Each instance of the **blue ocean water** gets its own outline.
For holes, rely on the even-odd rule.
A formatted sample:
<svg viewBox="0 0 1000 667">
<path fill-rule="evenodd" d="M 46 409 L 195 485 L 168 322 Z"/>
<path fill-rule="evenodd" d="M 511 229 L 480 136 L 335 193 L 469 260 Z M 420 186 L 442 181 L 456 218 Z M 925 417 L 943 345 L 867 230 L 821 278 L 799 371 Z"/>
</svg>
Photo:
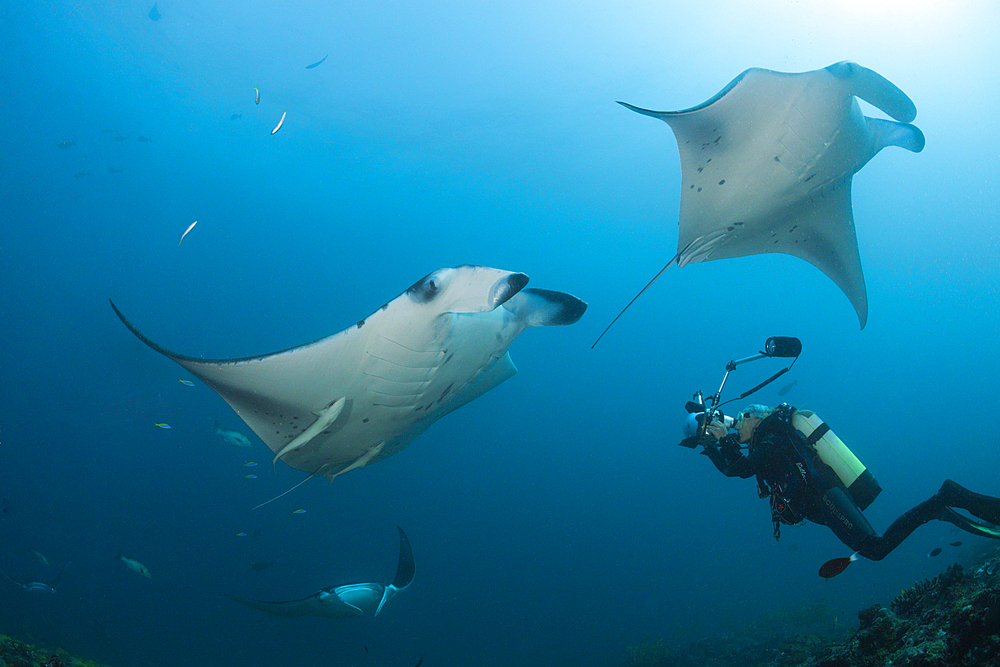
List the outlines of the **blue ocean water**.
<svg viewBox="0 0 1000 667">
<path fill-rule="evenodd" d="M 5 3 L 0 13 L 3 136 L 0 256 L 0 570 L 20 581 L 48 581 L 65 566 L 55 595 L 32 594 L 0 580 L 0 632 L 30 637 L 112 665 L 415 665 L 613 665 L 644 638 L 690 639 L 723 633 L 790 604 L 827 600 L 843 619 L 946 567 L 977 541 L 940 522 L 924 526 L 883 562 L 861 561 L 829 583 L 816 576 L 819 564 L 848 551 L 822 526 L 789 527 L 775 544 L 766 507 L 749 481 L 723 478 L 702 455 L 678 446 L 684 404 L 695 390 L 715 391 L 728 361 L 755 353 L 769 335 L 797 335 L 805 345 L 786 400 L 818 411 L 872 470 L 885 490 L 865 514 L 879 531 L 949 478 L 997 496 L 998 246 L 998 10 L 987 3 L 733 2 L 432 2 L 158 2 L 159 20 L 149 19 L 150 2 Z M 212 424 L 250 432 L 218 396 L 129 335 L 106 303 L 109 296 L 152 338 L 176 351 L 213 358 L 252 356 L 312 341 L 352 325 L 433 269 L 467 263 L 523 271 L 535 287 L 571 292 L 591 304 L 582 321 L 569 327 L 527 330 L 510 350 L 519 375 L 441 421 L 400 454 L 327 483 L 315 480 L 260 511 L 249 508 L 300 481 L 302 474 L 278 464 L 255 435 L 251 451 L 221 444 Z M 676 251 L 680 176 L 675 140 L 667 125 L 622 109 L 616 99 L 658 110 L 701 104 L 749 66 L 799 73 L 849 58 L 890 78 L 914 100 L 928 147 L 919 155 L 889 147 L 854 177 L 854 210 L 871 311 L 864 331 L 841 291 L 812 265 L 780 254 L 670 268 L 592 351 L 597 334 Z M 416 558 L 416 580 L 374 619 L 272 618 L 235 604 L 220 594 L 288 600 L 343 581 L 390 581 L 396 564 L 397 524 L 407 530 Z M 727 399 L 781 368 L 775 361 L 740 366 L 727 384 Z M 140 578 L 115 558 L 121 552 L 146 564 L 152 577 Z M 753 399 L 777 404 L 780 380 Z"/>
</svg>

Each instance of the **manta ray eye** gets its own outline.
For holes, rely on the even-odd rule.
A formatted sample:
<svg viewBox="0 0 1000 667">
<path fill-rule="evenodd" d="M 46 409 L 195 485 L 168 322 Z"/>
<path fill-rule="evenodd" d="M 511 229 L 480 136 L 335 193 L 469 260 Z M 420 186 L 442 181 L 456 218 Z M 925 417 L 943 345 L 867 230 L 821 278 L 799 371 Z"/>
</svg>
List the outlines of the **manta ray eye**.
<svg viewBox="0 0 1000 667">
<path fill-rule="evenodd" d="M 407 291 L 412 298 L 419 302 L 426 303 L 432 301 L 438 294 L 442 287 L 442 281 L 439 275 L 435 274 L 430 274 L 416 283 Z"/>
</svg>

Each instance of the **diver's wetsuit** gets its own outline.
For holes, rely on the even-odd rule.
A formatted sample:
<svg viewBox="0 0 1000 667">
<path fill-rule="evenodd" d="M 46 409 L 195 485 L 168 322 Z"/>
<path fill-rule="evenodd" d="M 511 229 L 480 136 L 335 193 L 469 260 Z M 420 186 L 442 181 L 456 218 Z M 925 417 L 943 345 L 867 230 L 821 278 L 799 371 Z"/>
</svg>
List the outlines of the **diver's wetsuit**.
<svg viewBox="0 0 1000 667">
<path fill-rule="evenodd" d="M 882 560 L 919 526 L 933 519 L 948 521 L 974 534 L 1000 538 L 1000 532 L 959 515 L 950 508 L 959 507 L 993 524 L 1000 524 L 1000 499 L 974 493 L 947 479 L 937 494 L 903 514 L 880 537 L 876 533 L 833 470 L 820 460 L 814 449 L 806 444 L 801 434 L 776 412 L 765 419 L 757 426 L 749 442 L 749 453 L 744 457 L 735 435 L 728 435 L 717 443 L 707 442 L 704 452 L 725 476 L 747 478 L 757 475 L 760 497 L 771 497 L 776 538 L 780 523 L 795 524 L 807 519 L 828 526 L 844 544 L 869 559 Z"/>
</svg>

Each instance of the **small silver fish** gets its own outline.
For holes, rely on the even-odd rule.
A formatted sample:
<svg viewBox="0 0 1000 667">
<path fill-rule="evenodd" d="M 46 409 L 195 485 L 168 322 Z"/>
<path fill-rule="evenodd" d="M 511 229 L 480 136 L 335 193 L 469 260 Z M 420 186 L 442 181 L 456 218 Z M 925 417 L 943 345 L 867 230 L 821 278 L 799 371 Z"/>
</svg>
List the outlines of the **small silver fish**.
<svg viewBox="0 0 1000 667">
<path fill-rule="evenodd" d="M 282 114 L 282 116 L 278 123 L 275 127 L 270 134 L 273 135 L 280 130 L 282 126 L 286 116 L 287 110 Z"/>
<path fill-rule="evenodd" d="M 146 566 L 133 558 L 126 557 L 119 553 L 118 559 L 122 561 L 129 569 L 143 577 L 151 578 L 151 574 Z"/>
<path fill-rule="evenodd" d="M 186 235 L 194 228 L 198 221 L 196 220 L 190 224 L 186 229 L 180 238 L 178 245 L 180 245 Z"/>
<path fill-rule="evenodd" d="M 259 105 L 260 97 L 259 89 L 256 87 L 254 88 L 255 92 L 255 104 Z"/>
<path fill-rule="evenodd" d="M 238 431 L 225 429 L 222 428 L 216 419 L 214 426 L 214 433 L 225 443 L 238 447 L 251 447 L 252 445 L 248 437 Z"/>
</svg>

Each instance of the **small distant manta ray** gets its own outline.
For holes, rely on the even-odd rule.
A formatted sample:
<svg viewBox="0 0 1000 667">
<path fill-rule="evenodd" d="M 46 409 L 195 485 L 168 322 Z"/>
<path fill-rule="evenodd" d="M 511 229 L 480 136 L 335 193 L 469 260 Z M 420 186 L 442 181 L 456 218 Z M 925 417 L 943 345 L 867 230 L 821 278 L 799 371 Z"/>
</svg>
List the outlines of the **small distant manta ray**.
<svg viewBox="0 0 1000 667">
<path fill-rule="evenodd" d="M 111 303 L 116 315 L 142 342 L 181 365 L 219 394 L 282 462 L 295 469 L 332 480 L 336 476 L 386 458 L 404 449 L 437 420 L 480 396 L 517 373 L 507 350 L 526 327 L 574 324 L 584 313 L 588 304 L 569 294 L 541 289 L 525 289 L 527 275 L 481 266 L 466 265 L 432 272 L 369 316 L 337 334 L 280 352 L 242 359 L 203 360 L 169 351 L 146 337 Z"/>
<path fill-rule="evenodd" d="M 36 593 L 43 593 L 52 594 L 56 593 L 56 588 L 62 575 L 71 563 L 66 563 L 56 576 L 48 582 L 22 582 L 14 579 L 0 570 L 0 575 L 15 585 L 29 592 Z"/>
<path fill-rule="evenodd" d="M 233 121 L 242 118 L 242 114 L 235 114 L 235 113 L 231 115 L 230 120 Z"/>
<path fill-rule="evenodd" d="M 217 420 L 214 421 L 214 434 L 220 438 L 224 442 L 233 446 L 240 447 L 251 447 L 252 443 L 247 436 L 237 431 L 222 428 Z"/>
<path fill-rule="evenodd" d="M 154 4 L 148 15 L 149 18 L 154 21 L 157 21 L 162 17 L 157 7 L 157 3 Z"/>
<path fill-rule="evenodd" d="M 321 64 L 327 59 L 328 55 L 316 62 L 306 66 L 305 68 L 308 69 L 316 68 L 317 67 Z"/>
<path fill-rule="evenodd" d="M 784 253 L 799 257 L 815 265 L 837 284 L 855 307 L 862 329 L 868 317 L 867 297 L 852 213 L 851 188 L 852 177 L 885 146 L 896 146 L 919 153 L 926 143 L 922 132 L 910 123 L 917 113 L 913 102 L 898 88 L 876 72 L 846 60 L 823 69 L 802 73 L 785 73 L 756 68 L 743 72 L 711 99 L 691 109 L 661 113 L 619 102 L 628 109 L 665 121 L 674 132 L 680 155 L 682 176 L 678 252 L 636 297 L 640 296 L 669 266 L 767 253 Z M 863 116 L 857 97 L 877 107 L 899 122 Z"/>
<path fill-rule="evenodd" d="M 399 557 L 396 574 L 392 582 L 387 584 L 377 582 L 348 584 L 323 588 L 304 599 L 282 602 L 261 601 L 225 594 L 231 600 L 269 614 L 288 617 L 317 616 L 340 619 L 366 615 L 377 616 L 385 604 L 400 591 L 405 589 L 412 581 L 415 569 L 413 556 L 409 541 L 402 529 L 397 526 L 400 539 Z"/>
<path fill-rule="evenodd" d="M 797 384 L 797 380 L 784 386 L 779 389 L 778 394 L 779 396 L 783 396 L 790 392 Z"/>
</svg>

